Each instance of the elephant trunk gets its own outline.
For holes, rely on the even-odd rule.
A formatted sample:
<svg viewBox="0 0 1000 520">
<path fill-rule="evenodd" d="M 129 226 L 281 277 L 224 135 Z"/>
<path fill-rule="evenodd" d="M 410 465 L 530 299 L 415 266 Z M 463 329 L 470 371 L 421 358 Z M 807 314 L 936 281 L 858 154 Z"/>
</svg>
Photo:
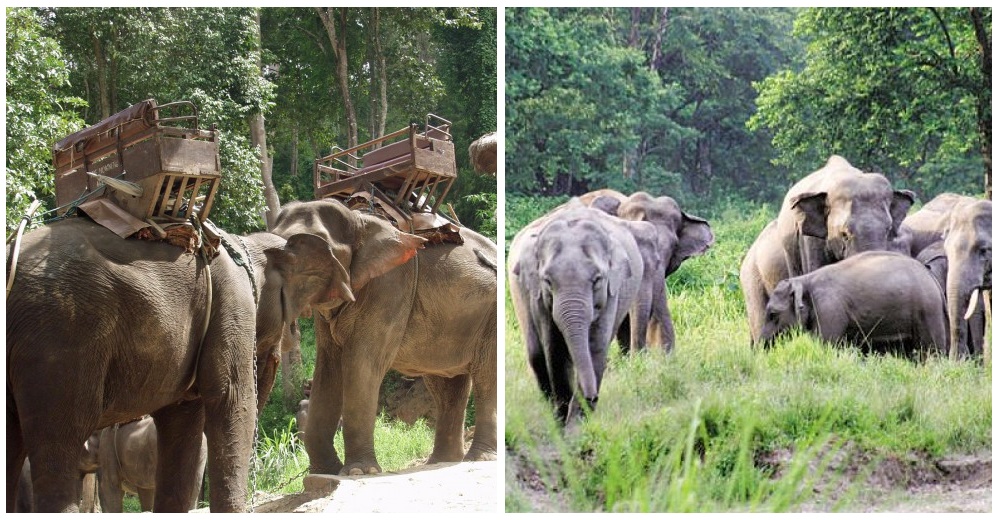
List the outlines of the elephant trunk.
<svg viewBox="0 0 1000 520">
<path fill-rule="evenodd" d="M 596 400 L 598 391 L 597 386 L 597 380 L 591 356 L 589 336 L 594 314 L 591 295 L 574 294 L 564 296 L 556 299 L 553 308 L 554 321 L 565 339 L 575 371 L 579 388 L 588 401 Z"/>
<path fill-rule="evenodd" d="M 954 359 L 966 357 L 970 354 L 968 347 L 968 331 L 966 315 L 966 307 L 969 303 L 978 285 L 960 275 L 960 270 L 949 267 L 949 274 L 946 284 L 946 297 L 947 301 L 950 339 L 949 358 Z"/>
</svg>

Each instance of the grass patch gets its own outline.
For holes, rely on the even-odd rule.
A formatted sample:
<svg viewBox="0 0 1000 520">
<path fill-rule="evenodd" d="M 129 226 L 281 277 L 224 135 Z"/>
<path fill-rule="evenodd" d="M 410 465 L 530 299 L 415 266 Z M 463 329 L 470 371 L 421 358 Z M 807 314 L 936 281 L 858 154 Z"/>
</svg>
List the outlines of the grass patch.
<svg viewBox="0 0 1000 520">
<path fill-rule="evenodd" d="M 742 255 L 772 216 L 764 206 L 754 211 L 720 211 L 721 219 L 711 221 L 717 242 L 706 255 L 689 260 L 666 282 L 677 336 L 676 350 L 669 356 L 650 351 L 625 357 L 613 342 L 598 409 L 586 420 L 564 432 L 558 428 L 528 366 L 524 346 L 508 296 L 505 357 L 506 424 L 505 437 L 508 465 L 506 510 L 711 512 L 726 511 L 789 511 L 805 500 L 828 499 L 834 508 L 843 506 L 857 489 L 846 488 L 842 481 L 864 477 L 866 467 L 846 471 L 835 458 L 844 446 L 873 460 L 922 454 L 928 457 L 975 453 L 992 448 L 991 373 L 979 364 L 936 358 L 920 363 L 889 356 L 865 356 L 855 349 L 831 345 L 804 334 L 792 335 L 767 351 L 752 349 L 737 274 Z M 537 493 L 532 493 L 512 466 L 535 473 Z"/>
</svg>

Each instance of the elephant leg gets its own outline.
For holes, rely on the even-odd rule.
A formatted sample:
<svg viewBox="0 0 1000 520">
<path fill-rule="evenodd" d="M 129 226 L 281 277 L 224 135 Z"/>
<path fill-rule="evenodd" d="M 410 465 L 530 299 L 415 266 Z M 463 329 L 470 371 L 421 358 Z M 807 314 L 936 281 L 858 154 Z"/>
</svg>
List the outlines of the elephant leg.
<svg viewBox="0 0 1000 520">
<path fill-rule="evenodd" d="M 665 285 L 661 283 L 659 294 L 655 293 L 652 300 L 652 318 L 653 325 L 650 329 L 651 334 L 654 338 L 658 337 L 658 341 L 654 342 L 650 341 L 649 344 L 658 344 L 662 345 L 666 353 L 672 352 L 675 344 L 675 333 L 669 308 L 666 294 Z"/>
<path fill-rule="evenodd" d="M 635 353 L 642 350 L 646 347 L 647 333 L 650 319 L 651 303 L 647 297 L 640 296 L 640 301 L 636 302 L 630 310 L 629 315 L 631 326 L 629 342 L 629 351 Z"/>
<path fill-rule="evenodd" d="M 197 382 L 203 401 L 204 432 L 207 439 L 208 453 L 208 476 L 210 492 L 210 508 L 212 512 L 242 512 L 246 510 L 250 463 L 252 455 L 256 416 L 256 393 L 252 356 L 255 343 L 252 328 L 234 324 L 224 325 L 227 319 L 215 318 L 207 332 L 197 373 Z M 167 507 L 179 509 L 187 506 L 179 501 L 191 495 L 178 493 L 173 503 L 161 505 L 157 488 L 157 498 L 154 503 L 154 510 L 158 511 Z M 185 439 L 187 457 L 195 457 L 200 439 L 194 436 Z M 184 475 L 193 482 L 194 463 L 186 462 L 192 466 Z M 158 466 L 158 476 L 167 474 L 159 471 L 166 466 L 161 462 Z M 181 426 L 171 424 L 170 428 L 174 431 Z M 158 433 L 162 437 L 168 437 L 163 433 Z M 197 485 L 191 481 L 186 485 Z M 158 478 L 158 485 L 164 481 Z"/>
<path fill-rule="evenodd" d="M 137 488 L 137 492 L 140 502 L 141 511 L 145 512 L 153 510 L 155 501 L 153 501 L 157 490 L 144 488 Z M 189 510 L 195 508 L 191 507 Z"/>
<path fill-rule="evenodd" d="M 317 358 L 313 376 L 312 388 L 310 396 L 308 416 L 303 437 L 310 464 L 310 472 L 316 474 L 338 474 L 344 466 L 333 445 L 333 440 L 341 420 L 343 409 L 343 400 L 342 349 L 333 342 L 330 322 L 322 318 L 318 313 L 314 313 Z"/>
<path fill-rule="evenodd" d="M 6 511 L 9 513 L 22 511 L 15 511 L 18 494 L 26 492 L 20 488 L 22 470 L 25 463 L 26 451 L 24 444 L 19 420 L 15 404 L 9 390 L 7 396 L 7 412 L 6 417 L 7 439 L 6 458 L 7 462 L 6 487 Z"/>
<path fill-rule="evenodd" d="M 119 513 L 123 512 L 123 491 L 121 486 L 120 475 L 116 464 L 109 464 L 107 465 L 102 465 L 98 472 L 99 499 L 101 504 L 102 512 L 107 513 Z"/>
<path fill-rule="evenodd" d="M 475 432 L 472 445 L 463 460 L 470 461 L 486 461 L 497 460 L 497 390 L 497 377 L 495 368 L 490 369 L 491 364 L 488 360 L 479 367 L 473 367 L 473 393 L 476 407 Z M 495 355 L 489 356 L 492 361 L 492 367 L 496 367 L 495 350 L 489 350 Z"/>
<path fill-rule="evenodd" d="M 538 332 L 534 325 L 533 320 L 529 320 L 524 324 L 523 331 L 529 364 L 532 369 L 542 393 L 550 402 L 554 396 L 551 381 L 549 377 L 545 352 L 541 344 Z"/>
<path fill-rule="evenodd" d="M 755 345 L 760 342 L 762 332 L 764 327 L 765 319 L 765 311 L 768 299 L 768 295 L 763 284 L 757 275 L 749 270 L 741 272 L 740 281 L 743 291 L 749 326 L 751 339 L 751 344 Z"/>
<path fill-rule="evenodd" d="M 155 502 L 155 508 L 159 512 L 187 512 L 195 507 L 194 498 L 197 494 L 200 482 L 197 477 L 199 467 L 199 459 L 205 422 L 205 413 L 200 400 L 182 402 L 162 409 L 153 414 L 156 429 L 157 449 L 155 501 L 150 497 L 149 504 L 151 509 Z M 139 488 L 140 499 L 142 499 L 142 488 Z"/>
<path fill-rule="evenodd" d="M 424 375 L 424 382 L 435 403 L 437 412 L 435 428 L 435 439 L 433 451 L 427 464 L 442 462 L 456 462 L 462 460 L 464 453 L 464 426 L 465 412 L 472 387 L 471 378 L 467 373 L 450 378 L 436 376 Z"/>
<path fill-rule="evenodd" d="M 374 427 L 378 410 L 379 387 L 389 368 L 389 361 L 392 356 L 372 356 L 373 349 L 385 349 L 384 345 L 399 345 L 402 339 L 396 334 L 390 334 L 389 337 L 378 338 L 378 345 L 372 345 L 374 337 L 360 338 L 348 342 L 355 347 L 343 353 L 343 387 L 345 392 L 343 400 L 343 432 L 345 452 L 344 467 L 339 472 L 343 475 L 377 474 L 382 471 L 377 461 L 374 445 Z M 311 414 L 307 422 L 307 431 L 314 421 Z M 315 378 L 312 395 L 316 395 Z M 310 404 L 310 413 L 314 405 Z"/>
<path fill-rule="evenodd" d="M 44 443 L 29 446 L 27 458 L 31 461 L 31 485 L 33 492 L 33 512 L 78 512 L 81 495 L 81 488 L 79 468 L 79 452 L 87 438 L 71 429 L 54 428 L 45 421 L 24 421 L 23 435 L 27 439 L 44 439 Z M 75 417 L 69 416 L 66 424 L 80 424 Z M 83 423 L 86 429 L 92 429 L 93 424 Z"/>
<path fill-rule="evenodd" d="M 83 475 L 81 484 L 82 490 L 82 499 L 80 509 L 81 512 L 88 513 L 98 512 L 97 492 L 96 488 L 97 484 L 97 474 L 92 472 Z"/>
</svg>

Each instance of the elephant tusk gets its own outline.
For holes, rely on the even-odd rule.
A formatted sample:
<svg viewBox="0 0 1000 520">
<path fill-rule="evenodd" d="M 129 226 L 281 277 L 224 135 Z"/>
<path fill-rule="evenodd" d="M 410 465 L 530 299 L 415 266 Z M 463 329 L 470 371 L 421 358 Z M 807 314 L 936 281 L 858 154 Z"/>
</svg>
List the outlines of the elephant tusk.
<svg viewBox="0 0 1000 520">
<path fill-rule="evenodd" d="M 979 299 L 980 292 L 980 288 L 978 287 L 973 290 L 973 291 L 970 297 L 967 310 L 964 316 L 964 319 L 967 320 L 971 319 L 977 307 Z"/>
</svg>

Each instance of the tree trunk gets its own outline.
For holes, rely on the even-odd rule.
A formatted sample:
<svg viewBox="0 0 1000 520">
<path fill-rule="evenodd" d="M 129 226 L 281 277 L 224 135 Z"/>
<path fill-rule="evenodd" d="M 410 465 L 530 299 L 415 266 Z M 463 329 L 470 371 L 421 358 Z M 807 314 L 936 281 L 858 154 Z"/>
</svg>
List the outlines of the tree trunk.
<svg viewBox="0 0 1000 520">
<path fill-rule="evenodd" d="M 984 178 L 986 198 L 992 200 L 992 172 L 991 163 L 992 145 L 991 90 L 992 81 L 991 76 L 992 67 L 991 52 L 991 37 L 985 28 L 983 17 L 982 8 L 972 6 L 970 13 L 979 47 L 981 78 L 981 88 L 977 89 L 977 118 L 980 142 L 980 148 L 984 164 Z"/>
<path fill-rule="evenodd" d="M 299 155 L 299 131 L 297 123 L 294 123 L 292 128 L 291 143 L 291 158 L 289 171 L 292 178 L 295 179 L 298 177 Z"/>
<path fill-rule="evenodd" d="M 261 174 L 264 187 L 264 194 L 267 207 L 265 218 L 267 228 L 272 229 L 275 223 L 275 219 L 280 209 L 280 202 L 272 180 L 272 161 L 268 154 L 264 114 L 259 112 L 250 116 L 251 144 L 259 149 L 261 164 Z M 260 12 L 257 8 L 256 15 L 257 60 L 258 72 L 262 71 L 261 54 Z"/>
<path fill-rule="evenodd" d="M 347 118 L 348 134 L 348 148 L 352 148 L 358 144 L 358 126 L 356 112 L 349 88 L 348 79 L 348 65 L 346 45 L 346 33 L 348 8 L 344 7 L 340 9 L 339 13 L 334 12 L 334 8 L 329 8 L 314 7 L 321 19 L 334 52 L 336 73 L 338 86 L 341 93 Z"/>
<path fill-rule="evenodd" d="M 663 7 L 659 17 L 658 25 L 652 46 L 650 62 L 650 71 L 656 71 L 659 67 L 659 62 L 662 56 L 661 51 L 663 36 L 665 32 L 667 24 L 669 11 L 669 7 Z"/>
<path fill-rule="evenodd" d="M 110 110 L 109 87 L 107 81 L 107 74 L 105 58 L 103 50 L 103 46 L 96 34 L 91 34 L 94 51 L 100 104 L 101 120 L 108 118 L 111 114 Z"/>
</svg>

